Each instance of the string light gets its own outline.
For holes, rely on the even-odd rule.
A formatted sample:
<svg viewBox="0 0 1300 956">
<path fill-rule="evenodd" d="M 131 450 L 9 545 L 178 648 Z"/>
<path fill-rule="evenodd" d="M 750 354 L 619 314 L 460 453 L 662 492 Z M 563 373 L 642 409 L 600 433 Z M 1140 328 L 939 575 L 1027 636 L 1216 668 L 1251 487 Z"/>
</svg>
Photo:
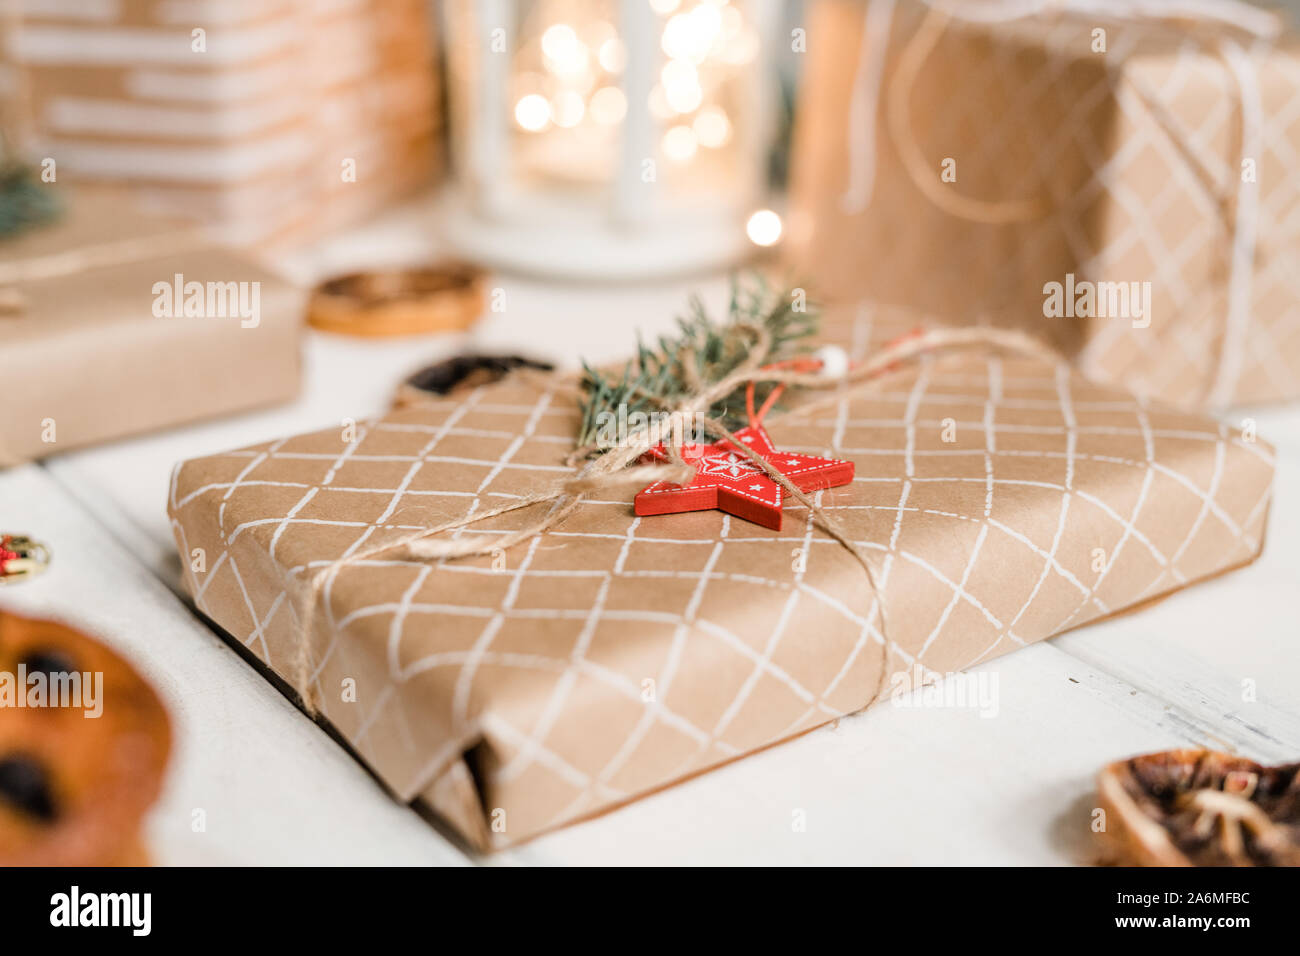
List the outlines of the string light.
<svg viewBox="0 0 1300 956">
<path fill-rule="evenodd" d="M 593 119 L 598 123 L 605 125 L 612 125 L 621 121 L 625 117 L 627 105 L 625 96 L 620 88 L 612 86 L 606 86 L 596 91 L 590 102 L 589 111 Z"/>
<path fill-rule="evenodd" d="M 685 164 L 693 158 L 697 150 L 697 142 L 695 134 L 689 126 L 678 125 L 669 129 L 664 135 L 662 145 L 665 156 L 673 162 Z"/>
<path fill-rule="evenodd" d="M 726 0 L 648 0 L 653 11 L 661 17 L 660 46 L 667 57 L 649 94 L 648 108 L 652 117 L 662 124 L 661 154 L 673 164 L 691 164 L 701 148 L 718 151 L 733 140 L 732 121 L 720 98 L 726 74 L 718 71 L 720 65 L 744 61 L 752 54 L 748 47 L 755 38 L 736 5 Z M 626 120 L 629 105 L 618 79 L 626 67 L 627 50 L 613 23 L 598 19 L 593 21 L 553 22 L 540 34 L 540 72 L 518 74 L 514 89 L 517 99 L 513 115 L 520 130 L 537 134 L 551 128 L 612 127 Z M 775 234 L 770 219 L 751 217 L 750 234 L 756 243 L 766 246 L 780 235 L 780 219 L 766 210 L 775 220 Z"/>
<path fill-rule="evenodd" d="M 772 246 L 780 239 L 782 232 L 782 222 L 780 216 L 775 212 L 769 209 L 763 209 L 752 214 L 747 222 L 746 229 L 747 235 L 754 244 L 764 247 Z"/>
<path fill-rule="evenodd" d="M 614 37 L 604 41 L 599 47 L 597 58 L 603 70 L 611 74 L 621 73 L 626 63 L 626 50 L 619 39 Z"/>
<path fill-rule="evenodd" d="M 699 143 L 707 148 L 720 148 L 730 139 L 731 125 L 724 110 L 716 106 L 709 106 L 699 112 L 692 125 Z"/>
<path fill-rule="evenodd" d="M 586 46 L 581 42 L 573 28 L 566 24 L 554 24 L 543 33 L 541 40 L 542 51 L 547 60 L 547 64 L 554 72 L 562 74 L 573 74 L 582 72 L 587 66 L 588 55 Z"/>
<path fill-rule="evenodd" d="M 548 125 L 550 117 L 550 108 L 546 99 L 538 94 L 530 94 L 521 98 L 517 103 L 515 109 L 515 118 L 519 125 L 526 130 L 533 132 L 540 131 Z"/>
<path fill-rule="evenodd" d="M 684 114 L 691 113 L 699 107 L 703 99 L 703 91 L 700 85 L 697 71 L 691 63 L 683 60 L 671 60 L 663 67 L 661 78 L 666 100 L 670 107 L 678 113 Z"/>
<path fill-rule="evenodd" d="M 718 7 L 706 2 L 698 5 L 690 14 L 692 28 L 698 38 L 697 42 L 703 49 L 706 56 L 717 41 L 722 27 L 722 17 Z"/>
<path fill-rule="evenodd" d="M 665 25 L 661 40 L 662 51 L 672 59 L 682 59 L 696 61 L 703 61 L 713 40 L 701 28 L 702 24 L 692 14 L 678 14 L 671 17 Z"/>
</svg>

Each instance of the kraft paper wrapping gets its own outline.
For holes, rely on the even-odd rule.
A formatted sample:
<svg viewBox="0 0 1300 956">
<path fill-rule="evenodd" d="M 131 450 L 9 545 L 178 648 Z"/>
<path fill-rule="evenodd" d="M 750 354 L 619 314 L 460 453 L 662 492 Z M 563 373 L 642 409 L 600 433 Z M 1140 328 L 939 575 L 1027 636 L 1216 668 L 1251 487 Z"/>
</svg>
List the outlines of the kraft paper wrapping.
<svg viewBox="0 0 1300 956">
<path fill-rule="evenodd" d="M 909 85 L 900 63 L 928 8 L 915 0 L 818 0 L 811 13 L 810 48 L 793 159 L 792 260 L 825 294 L 847 298 L 863 294 L 953 319 L 1031 325 L 1035 333 L 1050 336 L 1089 376 L 1193 409 L 1300 397 L 1300 196 L 1293 169 L 1300 144 L 1300 46 L 1289 36 L 1274 45 L 1248 38 L 1229 50 L 1230 30 L 1194 24 L 1185 28 L 1048 17 L 984 27 L 951 21 Z M 1150 283 L 1149 328 L 1145 316 L 1045 318 L 1045 283 L 1066 281 L 1067 273 L 1079 280 Z M 937 205 L 907 172 L 891 118 L 893 96 L 921 154 L 920 169 L 946 195 L 995 203 L 1039 202 L 1040 213 L 1025 221 L 991 225 L 960 217 Z M 1093 52 L 1096 29 L 1105 30 L 1106 53 Z M 1234 267 L 1234 239 L 1240 238 L 1239 261 Z M 956 181 L 941 178 L 947 162 Z"/>
<path fill-rule="evenodd" d="M 883 592 L 884 617 L 859 563 L 791 504 L 779 534 L 714 511 L 637 519 L 627 499 L 590 501 L 552 532 L 491 557 L 422 563 L 381 556 L 326 573 L 308 656 L 322 714 L 402 800 L 423 800 L 478 848 L 498 848 L 595 813 L 862 708 L 890 688 L 897 672 L 934 679 L 1253 560 L 1261 548 L 1273 469 L 1273 451 L 1205 417 L 1146 403 L 1041 361 L 964 351 L 899 368 L 874 387 L 816 398 L 768 419 L 777 446 L 856 462 L 854 483 L 817 494 L 867 552 Z M 167 503 L 189 590 L 200 609 L 288 682 L 294 681 L 301 588 L 336 559 L 406 528 L 431 526 L 546 487 L 563 476 L 579 420 L 573 399 L 528 380 L 509 379 L 365 422 L 353 437 L 332 429 L 179 463 Z M 907 326 L 865 305 L 830 322 L 828 333 L 859 358 Z M 525 511 L 474 525 L 470 533 L 511 529 L 534 516 Z"/>
<path fill-rule="evenodd" d="M 121 196 L 107 190 L 84 190 L 63 197 L 67 211 L 61 221 L 0 242 L 0 272 L 124 244 L 159 242 L 159 251 L 118 263 L 71 269 L 41 278 L 0 284 L 21 298 L 21 310 L 0 313 L 0 381 L 5 382 L 5 408 L 0 420 L 0 467 L 95 443 L 288 400 L 297 395 L 300 376 L 299 343 L 305 293 L 226 249 L 183 238 L 177 226 L 135 215 Z M 177 273 L 187 282 L 259 283 L 259 315 L 257 327 L 244 327 L 240 315 L 172 317 L 154 315 L 155 282 L 173 283 Z"/>
</svg>

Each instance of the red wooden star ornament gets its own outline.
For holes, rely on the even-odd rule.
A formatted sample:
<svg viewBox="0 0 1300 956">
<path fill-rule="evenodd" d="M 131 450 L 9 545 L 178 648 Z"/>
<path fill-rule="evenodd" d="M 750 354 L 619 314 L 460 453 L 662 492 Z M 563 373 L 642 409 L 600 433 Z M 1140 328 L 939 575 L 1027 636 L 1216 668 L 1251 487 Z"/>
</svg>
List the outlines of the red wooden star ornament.
<svg viewBox="0 0 1300 956">
<path fill-rule="evenodd" d="M 719 509 L 779 532 L 782 526 L 783 489 L 733 443 L 724 439 L 711 445 L 695 444 L 682 446 L 682 460 L 697 467 L 696 477 L 686 485 L 662 481 L 652 483 L 636 495 L 634 509 L 638 517 L 701 510 Z M 778 451 L 762 426 L 762 421 L 785 387 L 778 383 L 757 413 L 754 408 L 754 382 L 750 382 L 746 390 L 746 407 L 749 424 L 733 434 L 805 493 L 848 484 L 854 477 L 853 462 Z M 799 372 L 824 371 L 840 377 L 848 368 L 848 359 L 839 348 L 823 348 L 815 357 L 794 359 L 768 365 L 765 369 L 788 368 Z M 670 460 L 666 448 L 662 445 L 648 451 L 647 456 L 660 461 Z"/>
<path fill-rule="evenodd" d="M 783 489 L 732 443 L 724 440 L 710 445 L 686 445 L 682 450 L 683 460 L 698 467 L 696 477 L 687 485 L 661 481 L 651 484 L 637 494 L 634 503 L 635 512 L 639 517 L 716 508 L 774 530 L 782 530 Z M 854 476 L 853 462 L 777 451 L 761 424 L 755 424 L 735 431 L 735 436 L 786 476 L 802 491 L 807 492 L 848 484 Z M 647 454 L 660 461 L 668 461 L 668 455 L 662 444 Z"/>
</svg>

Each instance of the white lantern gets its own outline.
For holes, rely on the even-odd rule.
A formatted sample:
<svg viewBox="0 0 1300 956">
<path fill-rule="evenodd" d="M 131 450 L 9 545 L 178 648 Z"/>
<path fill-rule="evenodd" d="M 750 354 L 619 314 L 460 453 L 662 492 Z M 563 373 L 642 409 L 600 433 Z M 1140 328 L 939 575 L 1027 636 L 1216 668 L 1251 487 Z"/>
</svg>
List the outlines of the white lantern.
<svg viewBox="0 0 1300 956">
<path fill-rule="evenodd" d="M 646 278 L 732 265 L 754 250 L 745 226 L 766 203 L 768 161 L 776 119 L 778 79 L 770 61 L 779 0 L 450 0 L 444 5 L 452 147 L 458 176 L 446 209 L 448 237 L 466 257 L 492 265 L 534 273 L 579 278 Z"/>
</svg>

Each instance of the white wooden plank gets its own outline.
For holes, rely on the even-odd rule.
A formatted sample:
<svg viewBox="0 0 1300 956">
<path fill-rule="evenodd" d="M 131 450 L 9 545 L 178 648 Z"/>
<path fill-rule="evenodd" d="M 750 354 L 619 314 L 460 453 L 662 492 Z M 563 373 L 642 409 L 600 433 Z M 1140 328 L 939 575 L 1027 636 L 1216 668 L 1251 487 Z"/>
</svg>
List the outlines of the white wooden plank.
<svg viewBox="0 0 1300 956">
<path fill-rule="evenodd" d="M 1089 862 L 1097 852 L 1090 832 L 1093 777 L 1102 764 L 1134 753 L 1193 743 L 1184 717 L 1157 699 L 1055 648 L 1049 641 L 988 663 L 971 672 L 997 681 L 996 714 L 961 708 L 902 708 L 888 702 L 792 741 L 728 765 L 599 818 L 548 835 L 495 859 L 500 864 L 803 864 L 1054 865 Z M 794 827 L 801 810 L 806 830 Z"/>
<path fill-rule="evenodd" d="M 149 819 L 150 843 L 157 862 L 168 864 L 363 864 L 368 863 L 461 864 L 467 859 L 410 809 L 396 802 L 347 754 L 199 621 L 157 580 L 37 466 L 24 466 L 0 472 L 0 529 L 28 533 L 50 546 L 55 556 L 50 571 L 39 577 L 0 589 L 0 606 L 20 613 L 61 618 L 98 636 L 133 662 L 163 696 L 174 722 L 175 745 L 164 796 Z M 206 832 L 193 832 L 192 813 L 198 808 L 206 812 Z"/>
</svg>

